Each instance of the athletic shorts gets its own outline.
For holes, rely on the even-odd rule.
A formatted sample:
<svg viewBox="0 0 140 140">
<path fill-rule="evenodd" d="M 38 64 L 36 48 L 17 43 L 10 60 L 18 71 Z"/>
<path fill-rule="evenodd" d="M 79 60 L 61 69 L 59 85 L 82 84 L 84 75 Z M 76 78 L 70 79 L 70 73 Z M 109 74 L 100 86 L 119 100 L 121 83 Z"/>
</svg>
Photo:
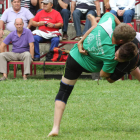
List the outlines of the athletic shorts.
<svg viewBox="0 0 140 140">
<path fill-rule="evenodd" d="M 80 63 L 78 63 L 72 58 L 70 54 L 69 55 L 67 59 L 65 67 L 63 76 L 68 79 L 71 80 L 73 80 L 78 79 L 78 78 L 82 73 L 83 72 L 91 73 L 85 69 L 80 65 L 78 64 Z"/>
</svg>

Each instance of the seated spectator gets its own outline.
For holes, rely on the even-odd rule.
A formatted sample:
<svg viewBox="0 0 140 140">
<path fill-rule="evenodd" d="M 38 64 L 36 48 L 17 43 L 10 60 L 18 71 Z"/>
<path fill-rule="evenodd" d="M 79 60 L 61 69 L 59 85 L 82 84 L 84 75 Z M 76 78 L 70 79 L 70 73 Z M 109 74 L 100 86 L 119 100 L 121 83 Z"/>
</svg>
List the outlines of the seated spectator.
<svg viewBox="0 0 140 140">
<path fill-rule="evenodd" d="M 60 12 L 63 19 L 63 23 L 64 23 L 62 30 L 63 31 L 63 35 L 62 39 L 65 40 L 69 39 L 68 38 L 67 32 L 69 19 L 70 15 L 70 0 L 54 0 L 55 4 L 53 7 L 54 7 L 54 9 Z"/>
<path fill-rule="evenodd" d="M 42 1 L 43 5 L 43 10 L 37 13 L 33 20 L 32 25 L 39 28 L 39 30 L 36 30 L 31 33 L 36 34 L 34 37 L 35 43 L 34 41 L 35 50 L 34 61 L 38 61 L 40 60 L 39 45 L 40 42 L 46 42 L 44 41 L 49 40 L 51 41 L 51 45 L 50 50 L 53 50 L 54 47 L 58 47 L 59 41 L 59 37 L 60 33 L 58 31 L 63 25 L 63 20 L 59 12 L 53 9 L 52 10 L 53 4 L 53 0 L 44 0 Z"/>
<path fill-rule="evenodd" d="M 133 18 L 135 14 L 135 0 L 110 0 L 109 2 L 111 10 L 110 12 L 112 13 L 120 19 L 123 19 L 123 22 L 126 23 L 131 23 L 131 21 Z"/>
<path fill-rule="evenodd" d="M 20 0 L 11 0 L 12 6 L 12 7 L 5 10 L 1 17 L 0 22 L 0 45 L 1 43 L 9 33 L 16 30 L 16 27 L 14 25 L 15 19 L 18 18 L 22 18 L 24 23 L 23 26 L 24 24 L 24 28 L 30 28 L 31 26 L 31 22 L 34 16 L 33 15 L 29 10 L 25 8 L 20 6 Z M 3 30 L 4 24 L 6 24 L 6 30 Z M 29 20 L 29 25 L 28 23 Z"/>
<path fill-rule="evenodd" d="M 67 40 L 68 38 L 67 32 L 69 19 L 70 15 L 70 0 L 53 0 L 53 9 L 54 9 L 61 13 L 62 19 L 63 17 L 63 22 L 64 24 L 62 29 L 63 33 L 63 37 L 62 38 L 63 40 Z M 41 11 L 43 7 L 42 6 L 41 4 L 41 10 L 40 8 L 37 12 Z"/>
<path fill-rule="evenodd" d="M 29 11 L 30 9 L 30 12 L 34 15 L 36 15 L 36 12 L 37 0 L 21 0 L 21 7 L 24 7 L 28 9 Z"/>
<path fill-rule="evenodd" d="M 76 36 L 78 36 L 74 39 L 76 40 L 80 40 L 81 36 L 83 36 L 86 32 L 91 26 L 91 24 L 87 17 L 88 14 L 91 14 L 96 17 L 96 20 L 99 20 L 101 16 L 100 9 L 100 4 L 98 0 L 72 0 L 71 5 L 71 14 L 72 22 L 74 22 L 74 26 L 76 31 Z M 86 17 L 86 21 L 85 26 L 82 34 L 81 30 L 80 21 L 81 19 L 85 19 Z M 77 1 L 77 6 L 76 4 Z M 96 12 L 97 10 L 97 14 Z"/>
<path fill-rule="evenodd" d="M 27 75 L 30 74 L 30 65 L 34 56 L 34 39 L 32 34 L 30 30 L 25 28 L 22 27 L 24 27 L 24 23 L 22 19 L 21 18 L 17 18 L 15 21 L 15 24 L 16 30 L 10 33 L 4 40 L 1 45 L 0 62 L 0 73 L 3 73 L 3 77 L 1 79 L 0 77 L 0 81 L 6 80 L 7 78 L 7 61 L 24 61 L 24 71 L 23 80 L 27 80 Z M 13 45 L 12 50 L 12 52 L 4 52 L 6 45 L 8 45 L 11 41 Z"/>
</svg>

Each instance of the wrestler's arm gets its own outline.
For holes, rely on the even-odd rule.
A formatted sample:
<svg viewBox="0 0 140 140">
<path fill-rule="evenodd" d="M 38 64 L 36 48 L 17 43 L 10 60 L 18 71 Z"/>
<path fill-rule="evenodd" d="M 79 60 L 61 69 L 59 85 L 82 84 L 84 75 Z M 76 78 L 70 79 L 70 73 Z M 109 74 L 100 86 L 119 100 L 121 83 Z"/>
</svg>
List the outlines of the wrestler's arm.
<svg viewBox="0 0 140 140">
<path fill-rule="evenodd" d="M 80 54 L 81 53 L 85 55 L 87 55 L 87 53 L 84 49 L 83 47 L 83 43 L 84 39 L 88 36 L 93 29 L 96 28 L 97 24 L 95 17 L 90 14 L 89 13 L 88 18 L 91 22 L 92 27 L 84 34 L 82 38 L 77 44 Z"/>
<path fill-rule="evenodd" d="M 113 14 L 111 13 L 115 18 L 115 22 L 117 26 L 118 25 L 121 23 L 119 19 Z"/>
<path fill-rule="evenodd" d="M 140 70 L 138 66 L 136 69 L 131 72 L 132 77 L 133 75 L 140 83 Z"/>
<path fill-rule="evenodd" d="M 112 73 L 107 73 L 102 70 L 100 72 L 100 77 L 102 77 L 109 78 L 111 74 Z"/>
</svg>

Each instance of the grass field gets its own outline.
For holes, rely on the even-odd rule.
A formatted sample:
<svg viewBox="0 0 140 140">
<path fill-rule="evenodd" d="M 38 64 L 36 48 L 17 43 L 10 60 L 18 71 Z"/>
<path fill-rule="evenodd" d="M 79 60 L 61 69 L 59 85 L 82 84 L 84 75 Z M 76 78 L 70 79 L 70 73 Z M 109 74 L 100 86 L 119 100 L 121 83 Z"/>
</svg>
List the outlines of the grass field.
<svg viewBox="0 0 140 140">
<path fill-rule="evenodd" d="M 4 82 L 0 82 L 0 140 L 42 140 L 46 139 L 69 140 L 139 140 L 140 138 L 140 90 L 138 81 L 134 80 L 117 81 L 116 83 L 112 84 L 107 83 L 104 79 L 99 81 L 99 86 L 96 81 L 90 80 L 79 80 L 75 86 L 73 92 L 68 101 L 61 124 L 60 132 L 58 137 L 46 138 L 51 129 L 53 124 L 54 106 L 54 99 L 56 95 L 59 88 L 60 80 L 32 79 L 34 78 L 24 81 L 21 79 L 11 79 Z"/>
</svg>

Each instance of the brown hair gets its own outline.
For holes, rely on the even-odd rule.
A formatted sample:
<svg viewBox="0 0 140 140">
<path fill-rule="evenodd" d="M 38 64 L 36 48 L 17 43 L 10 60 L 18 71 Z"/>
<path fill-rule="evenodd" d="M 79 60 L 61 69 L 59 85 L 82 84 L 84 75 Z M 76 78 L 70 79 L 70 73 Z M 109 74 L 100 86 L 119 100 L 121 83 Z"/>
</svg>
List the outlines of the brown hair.
<svg viewBox="0 0 140 140">
<path fill-rule="evenodd" d="M 119 52 L 119 58 L 125 61 L 129 61 L 130 60 L 134 57 L 135 57 L 138 52 L 137 46 L 133 43 L 131 42 L 127 42 L 129 43 L 126 43 L 121 46 L 120 45 Z"/>
<path fill-rule="evenodd" d="M 124 23 L 120 23 L 115 29 L 113 33 L 113 35 L 115 39 L 115 40 L 120 41 L 118 40 L 123 40 L 124 43 L 126 43 L 133 40 L 134 39 L 136 35 L 136 30 L 135 32 L 134 28 L 130 27 L 128 24 Z"/>
</svg>

